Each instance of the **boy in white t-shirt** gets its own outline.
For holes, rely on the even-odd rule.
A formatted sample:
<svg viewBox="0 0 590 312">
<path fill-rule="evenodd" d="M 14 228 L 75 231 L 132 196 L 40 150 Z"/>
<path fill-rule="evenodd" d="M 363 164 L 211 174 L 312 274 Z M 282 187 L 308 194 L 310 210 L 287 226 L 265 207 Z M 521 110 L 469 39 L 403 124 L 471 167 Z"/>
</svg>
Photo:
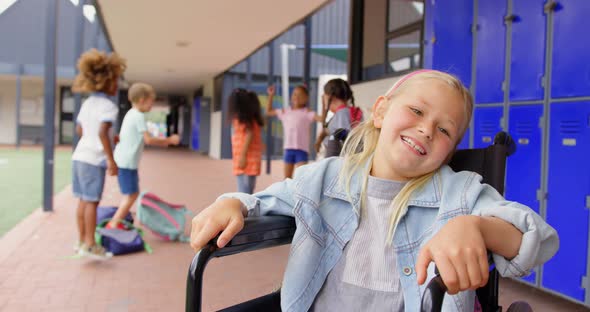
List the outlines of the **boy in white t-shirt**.
<svg viewBox="0 0 590 312">
<path fill-rule="evenodd" d="M 128 97 L 132 104 L 132 108 L 127 112 L 122 123 L 119 136 L 119 142 L 115 149 L 114 158 L 118 167 L 118 179 L 121 192 L 124 196 L 117 211 L 110 222 L 105 227 L 110 228 L 126 229 L 122 221 L 139 195 L 138 168 L 139 160 L 142 152 L 144 144 L 160 146 L 178 145 L 180 141 L 179 135 L 173 135 L 167 138 L 162 138 L 152 137 L 147 130 L 146 122 L 144 114 L 150 111 L 156 96 L 154 90 L 150 85 L 143 83 L 134 83 L 128 91 Z"/>
<path fill-rule="evenodd" d="M 93 49 L 82 54 L 78 62 L 79 73 L 75 80 L 72 88 L 74 92 L 92 93 L 83 103 L 80 111 L 76 120 L 76 132 L 81 137 L 72 156 L 73 164 L 72 172 L 73 176 L 72 185 L 74 196 L 80 198 L 77 210 L 77 221 L 79 233 L 79 240 L 75 248 L 82 256 L 100 260 L 109 258 L 113 255 L 96 243 L 94 237 L 96 225 L 96 211 L 102 195 L 106 171 L 110 175 L 117 175 L 117 167 L 113 157 L 110 130 L 118 115 L 118 106 L 107 97 L 116 95 L 117 89 L 117 81 L 126 68 L 125 61 L 115 53 L 107 54 Z"/>
</svg>

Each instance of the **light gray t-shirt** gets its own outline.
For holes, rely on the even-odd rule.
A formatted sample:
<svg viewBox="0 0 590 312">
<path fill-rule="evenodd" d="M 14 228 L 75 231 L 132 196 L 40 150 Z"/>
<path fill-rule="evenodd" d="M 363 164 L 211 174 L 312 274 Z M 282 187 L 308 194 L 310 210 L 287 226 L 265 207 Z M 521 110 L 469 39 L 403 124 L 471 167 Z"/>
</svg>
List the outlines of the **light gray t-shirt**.
<svg viewBox="0 0 590 312">
<path fill-rule="evenodd" d="M 349 130 L 351 129 L 351 125 L 350 114 L 349 108 L 345 108 L 337 111 L 329 121 L 327 126 L 327 130 L 329 135 L 323 140 L 322 144 L 326 147 L 330 136 L 332 134 L 338 129 L 341 128 Z"/>
<path fill-rule="evenodd" d="M 352 238 L 345 247 L 342 256 L 327 278 L 316 298 L 310 311 L 404 311 L 403 293 L 401 289 L 399 275 L 395 253 L 392 245 L 387 243 L 392 200 L 399 192 L 405 183 L 369 177 L 367 188 L 366 208 L 362 210 L 359 226 Z"/>
</svg>

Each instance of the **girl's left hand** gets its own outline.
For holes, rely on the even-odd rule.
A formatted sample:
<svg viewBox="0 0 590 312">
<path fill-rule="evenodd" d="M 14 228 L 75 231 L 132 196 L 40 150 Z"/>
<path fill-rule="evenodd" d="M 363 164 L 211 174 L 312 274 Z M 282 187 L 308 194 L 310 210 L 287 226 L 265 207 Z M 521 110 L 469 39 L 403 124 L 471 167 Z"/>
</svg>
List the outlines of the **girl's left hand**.
<svg viewBox="0 0 590 312">
<path fill-rule="evenodd" d="M 415 266 L 418 284 L 422 285 L 426 281 L 428 264 L 434 261 L 447 288 L 449 294 L 455 294 L 460 291 L 479 288 L 486 284 L 489 276 L 489 268 L 485 243 L 480 228 L 480 217 L 467 215 L 453 218 L 421 249 Z"/>
</svg>

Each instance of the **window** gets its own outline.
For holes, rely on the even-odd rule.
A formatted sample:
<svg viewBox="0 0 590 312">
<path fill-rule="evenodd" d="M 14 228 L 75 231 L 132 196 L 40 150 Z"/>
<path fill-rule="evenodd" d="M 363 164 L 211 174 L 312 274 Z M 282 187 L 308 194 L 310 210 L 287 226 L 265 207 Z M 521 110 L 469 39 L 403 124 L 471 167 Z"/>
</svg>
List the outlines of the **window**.
<svg viewBox="0 0 590 312">
<path fill-rule="evenodd" d="M 423 1 L 392 0 L 388 0 L 388 22 L 387 45 L 387 68 L 388 72 L 398 73 L 403 71 L 412 70 L 420 67 L 422 32 L 423 27 L 424 5 Z"/>
<path fill-rule="evenodd" d="M 424 0 L 352 0 L 352 25 L 350 69 L 350 75 L 352 83 L 382 78 L 389 76 L 396 76 L 420 67 L 422 63 L 422 52 L 424 9 Z"/>
</svg>

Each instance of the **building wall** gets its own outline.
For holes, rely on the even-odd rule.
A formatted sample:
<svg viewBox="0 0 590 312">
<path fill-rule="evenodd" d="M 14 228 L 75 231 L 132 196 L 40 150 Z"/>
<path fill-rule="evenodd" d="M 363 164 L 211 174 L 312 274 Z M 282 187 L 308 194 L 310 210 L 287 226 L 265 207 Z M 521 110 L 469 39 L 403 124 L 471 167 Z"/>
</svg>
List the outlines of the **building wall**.
<svg viewBox="0 0 590 312">
<path fill-rule="evenodd" d="M 0 134 L 0 144 L 14 144 L 16 141 L 16 114 L 15 109 L 16 85 L 15 80 L 0 80 Z"/>
<path fill-rule="evenodd" d="M 0 49 L 0 63 L 17 64 L 43 64 L 47 14 L 46 13 L 46 0 L 20 0 L 15 3 L 3 13 L 0 19 L 0 42 L 2 42 L 2 49 Z M 57 65 L 74 67 L 77 58 L 74 54 L 75 31 L 77 19 L 80 9 L 72 4 L 70 0 L 58 0 L 57 31 Z M 97 16 L 92 24 L 84 17 L 84 50 L 94 47 L 104 50 L 108 50 L 108 44 L 100 26 L 100 23 Z"/>
<path fill-rule="evenodd" d="M 363 109 L 366 118 L 368 117 L 372 107 L 378 97 L 384 95 L 386 92 L 400 77 L 390 77 L 388 78 L 382 79 L 366 82 L 355 84 L 351 86 L 354 94 L 356 104 Z"/>
<path fill-rule="evenodd" d="M 44 121 L 44 97 L 43 99 L 44 90 L 43 81 L 37 78 L 23 77 L 21 90 L 21 115 L 20 122 L 21 126 L 43 127 Z M 4 77 L 0 82 L 0 144 L 16 144 L 16 78 L 10 78 Z M 56 87 L 55 114 L 55 130 L 54 137 L 57 143 L 58 138 L 59 124 L 59 114 L 60 110 L 59 103 L 59 90 L 60 86 Z M 22 144 L 28 142 L 21 140 Z"/>
<path fill-rule="evenodd" d="M 211 122 L 209 131 L 210 135 L 209 156 L 216 159 L 221 159 L 221 148 L 222 118 L 222 112 L 220 111 L 215 112 L 211 111 L 210 114 L 211 118 Z M 211 98 L 211 103 L 214 103 L 215 99 L 214 84 L 214 80 L 210 79 L 203 87 L 203 96 Z"/>
</svg>

